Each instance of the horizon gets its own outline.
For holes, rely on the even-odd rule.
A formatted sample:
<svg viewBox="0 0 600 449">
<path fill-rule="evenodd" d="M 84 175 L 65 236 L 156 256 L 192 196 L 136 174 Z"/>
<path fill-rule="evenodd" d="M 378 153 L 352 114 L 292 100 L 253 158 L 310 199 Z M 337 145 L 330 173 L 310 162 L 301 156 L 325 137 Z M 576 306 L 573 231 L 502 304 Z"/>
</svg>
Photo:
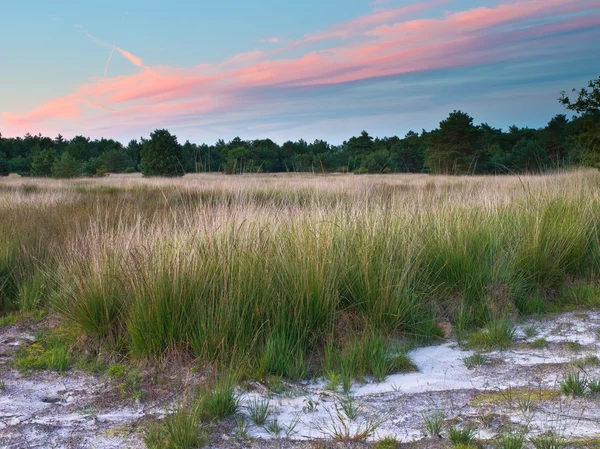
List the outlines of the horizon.
<svg viewBox="0 0 600 449">
<path fill-rule="evenodd" d="M 73 0 L 50 6 L 38 0 L 31 5 L 12 4 L 5 8 L 7 17 L 24 18 L 7 23 L 0 31 L 0 38 L 11 43 L 2 56 L 6 65 L 0 78 L 0 131 L 4 137 L 31 135 L 106 137 L 122 142 L 148 135 L 155 129 L 167 128 L 182 142 L 208 143 L 239 137 L 244 140 L 271 138 L 275 142 L 321 139 L 337 145 L 364 130 L 374 137 L 404 136 L 408 131 L 432 130 L 453 110 L 463 110 L 480 122 L 505 130 L 512 125 L 537 129 L 547 124 L 556 113 L 567 113 L 557 100 L 561 92 L 584 86 L 600 67 L 594 55 L 600 50 L 600 0 L 501 1 L 437 0 L 424 2 L 383 0 L 330 0 L 325 6 L 314 0 L 296 4 L 264 0 L 251 5 L 230 0 L 213 4 L 181 4 L 168 9 L 155 2 L 109 0 L 102 5 L 78 5 Z"/>
</svg>

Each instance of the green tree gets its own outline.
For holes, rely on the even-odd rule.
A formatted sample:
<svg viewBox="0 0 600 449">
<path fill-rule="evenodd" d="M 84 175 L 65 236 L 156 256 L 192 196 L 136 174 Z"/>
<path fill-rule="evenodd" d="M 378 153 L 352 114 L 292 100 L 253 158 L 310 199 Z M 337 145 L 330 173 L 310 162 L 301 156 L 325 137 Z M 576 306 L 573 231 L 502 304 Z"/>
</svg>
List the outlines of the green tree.
<svg viewBox="0 0 600 449">
<path fill-rule="evenodd" d="M 109 150 L 103 154 L 102 158 L 104 161 L 104 166 L 108 172 L 115 173 L 120 173 L 124 172 L 125 168 L 130 165 L 130 161 L 127 154 L 124 150 Z"/>
<path fill-rule="evenodd" d="M 8 176 L 10 172 L 10 167 L 9 162 L 4 152 L 0 152 L 0 176 Z"/>
<path fill-rule="evenodd" d="M 59 159 L 55 160 L 52 166 L 51 173 L 53 178 L 73 178 L 81 175 L 82 169 L 82 164 L 73 157 L 69 152 L 65 151 Z"/>
<path fill-rule="evenodd" d="M 478 162 L 477 145 L 481 130 L 473 124 L 473 118 L 464 112 L 454 110 L 444 121 L 440 122 L 440 128 L 432 133 L 431 140 L 426 152 L 426 165 L 432 173 L 445 174 L 462 174 L 474 172 Z"/>
<path fill-rule="evenodd" d="M 179 176 L 183 176 L 184 172 L 182 163 L 183 159 L 182 149 L 177 140 L 176 136 L 170 134 L 168 130 L 163 129 L 161 130 L 156 130 L 150 135 L 150 139 L 144 141 L 142 146 L 140 167 L 144 176 L 164 176 L 168 177 Z"/>
<path fill-rule="evenodd" d="M 17 156 L 9 160 L 11 167 L 12 171 L 17 173 L 22 176 L 28 176 L 31 171 L 31 161 L 29 157 Z"/>
<path fill-rule="evenodd" d="M 507 159 L 508 159 L 507 166 L 512 170 L 522 172 L 534 173 L 546 170 L 552 166 L 552 162 L 546 150 L 538 141 L 531 139 L 523 139 L 515 145 Z"/>
<path fill-rule="evenodd" d="M 581 131 L 577 139 L 583 148 L 579 150 L 582 155 L 582 162 L 587 165 L 593 166 L 600 169 L 600 75 L 598 79 L 590 80 L 587 87 L 579 90 L 575 89 L 571 90 L 577 95 L 572 99 L 563 91 L 559 99 L 560 103 L 568 109 L 575 112 L 580 115 L 581 127 Z"/>
<path fill-rule="evenodd" d="M 56 152 L 52 149 L 46 149 L 42 150 L 37 144 L 32 151 L 31 175 L 37 177 L 50 177 L 52 174 L 52 168 L 55 162 L 58 158 Z"/>
</svg>

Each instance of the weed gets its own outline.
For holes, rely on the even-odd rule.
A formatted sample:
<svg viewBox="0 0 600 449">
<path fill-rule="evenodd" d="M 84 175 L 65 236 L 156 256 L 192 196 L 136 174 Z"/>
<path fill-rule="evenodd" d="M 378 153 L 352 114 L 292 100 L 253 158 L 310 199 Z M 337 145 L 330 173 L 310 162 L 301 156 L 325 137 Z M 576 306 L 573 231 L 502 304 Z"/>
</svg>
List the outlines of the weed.
<svg viewBox="0 0 600 449">
<path fill-rule="evenodd" d="M 270 409 L 270 400 L 266 399 L 253 398 L 247 402 L 247 408 L 251 419 L 254 424 L 261 426 L 265 424 L 271 412 Z"/>
<path fill-rule="evenodd" d="M 381 415 L 371 416 L 362 422 L 351 424 L 340 408 L 336 406 L 335 413 L 328 409 L 329 420 L 317 425 L 317 429 L 326 436 L 338 442 L 342 442 L 346 443 L 353 442 L 364 442 L 369 438 L 374 435 L 377 430 L 389 415 Z"/>
<path fill-rule="evenodd" d="M 442 425 L 445 418 L 443 411 L 440 410 L 431 414 L 422 413 L 424 428 L 427 434 L 433 437 L 435 436 L 439 437 L 441 434 Z"/>
<path fill-rule="evenodd" d="M 269 435 L 273 437 L 278 439 L 281 435 L 284 430 L 284 428 L 279 424 L 278 419 L 279 418 L 275 417 L 265 425 L 265 429 Z"/>
<path fill-rule="evenodd" d="M 549 432 L 542 435 L 530 438 L 531 443 L 535 449 L 562 449 L 566 447 L 563 438 L 553 432 Z"/>
<path fill-rule="evenodd" d="M 291 422 L 288 425 L 284 427 L 286 438 L 290 438 L 298 433 L 298 425 L 299 425 L 301 421 L 300 417 L 300 413 L 296 413 L 293 418 Z"/>
<path fill-rule="evenodd" d="M 582 396 L 585 394 L 588 384 L 588 380 L 586 376 L 577 371 L 571 371 L 563 376 L 562 380 L 559 384 L 561 390 L 563 394 L 573 396 Z"/>
<path fill-rule="evenodd" d="M 320 403 L 319 401 L 314 399 L 310 397 L 306 397 L 303 401 L 305 405 L 303 407 L 303 411 L 306 413 L 313 413 L 317 411 Z"/>
<path fill-rule="evenodd" d="M 600 379 L 589 380 L 587 386 L 591 394 L 596 395 L 596 396 L 600 395 Z"/>
<path fill-rule="evenodd" d="M 341 375 L 331 371 L 330 371 L 326 373 L 326 378 L 325 389 L 331 391 L 335 392 L 338 391 L 342 379 Z"/>
<path fill-rule="evenodd" d="M 579 352 L 583 350 L 584 346 L 580 343 L 576 341 L 567 341 L 565 345 L 567 349 L 568 350 L 572 352 Z"/>
<path fill-rule="evenodd" d="M 17 315 L 13 314 L 10 314 L 0 317 L 0 327 L 4 327 L 15 323 L 18 319 Z"/>
<path fill-rule="evenodd" d="M 395 438 L 391 436 L 386 436 L 386 437 L 377 441 L 374 445 L 374 449 L 396 449 L 400 446 L 400 442 Z"/>
<path fill-rule="evenodd" d="M 141 401 L 144 397 L 145 393 L 143 386 L 143 379 L 139 370 L 135 369 L 129 372 L 121 386 L 122 396 L 128 398 L 130 397 L 137 401 Z"/>
<path fill-rule="evenodd" d="M 249 435 L 248 434 L 248 425 L 243 415 L 237 415 L 236 418 L 236 427 L 234 431 L 234 435 L 239 438 L 243 439 L 247 439 Z"/>
<path fill-rule="evenodd" d="M 105 373 L 108 377 L 119 379 L 124 378 L 126 375 L 127 371 L 126 366 L 120 363 L 111 363 L 106 370 Z"/>
<path fill-rule="evenodd" d="M 37 342 L 33 343 L 23 350 L 18 351 L 14 363 L 15 367 L 22 371 L 37 370 L 50 370 L 60 372 L 66 372 L 70 367 L 70 362 L 69 349 L 64 341 L 56 335 L 52 334 L 40 336 Z"/>
<path fill-rule="evenodd" d="M 484 350 L 498 349 L 503 350 L 510 348 L 513 343 L 516 330 L 515 326 L 511 322 L 504 320 L 491 322 L 486 328 L 471 334 L 468 338 L 468 345 L 471 347 Z"/>
<path fill-rule="evenodd" d="M 357 418 L 359 413 L 359 407 L 354 398 L 350 396 L 346 396 L 348 397 L 343 398 L 340 404 L 336 404 L 336 408 L 338 407 L 342 410 L 344 414 L 349 420 L 353 420 Z"/>
<path fill-rule="evenodd" d="M 469 369 L 486 365 L 488 360 L 488 357 L 480 353 L 476 353 L 462 360 L 465 366 Z"/>
<path fill-rule="evenodd" d="M 523 449 L 525 448 L 524 444 L 525 438 L 524 434 L 520 432 L 521 433 L 514 433 L 504 434 L 501 438 L 500 442 L 496 446 L 497 449 Z"/>
<path fill-rule="evenodd" d="M 208 442 L 205 431 L 198 425 L 198 417 L 195 412 L 182 408 L 178 408 L 174 413 L 167 415 L 163 421 L 156 421 L 147 426 L 144 437 L 144 441 L 148 449 L 193 449 L 205 446 Z"/>
<path fill-rule="evenodd" d="M 453 447 L 456 447 L 460 445 L 470 445 L 474 439 L 476 434 L 476 430 L 469 428 L 461 428 L 455 425 L 454 425 L 449 428 L 449 439 Z"/>
<path fill-rule="evenodd" d="M 533 325 L 529 325 L 524 328 L 524 333 L 527 338 L 532 338 L 536 336 L 538 332 L 538 329 L 536 325 L 532 324 Z"/>
<path fill-rule="evenodd" d="M 534 341 L 530 343 L 530 347 L 534 349 L 544 349 L 548 347 L 548 342 L 545 338 L 541 337 L 543 338 L 538 338 L 534 340 Z"/>
<path fill-rule="evenodd" d="M 213 419 L 221 419 L 233 415 L 238 411 L 240 403 L 240 399 L 235 392 L 236 382 L 231 376 L 223 376 L 216 384 L 212 390 L 206 387 L 201 390 L 198 405 L 199 415 L 205 417 Z"/>
</svg>

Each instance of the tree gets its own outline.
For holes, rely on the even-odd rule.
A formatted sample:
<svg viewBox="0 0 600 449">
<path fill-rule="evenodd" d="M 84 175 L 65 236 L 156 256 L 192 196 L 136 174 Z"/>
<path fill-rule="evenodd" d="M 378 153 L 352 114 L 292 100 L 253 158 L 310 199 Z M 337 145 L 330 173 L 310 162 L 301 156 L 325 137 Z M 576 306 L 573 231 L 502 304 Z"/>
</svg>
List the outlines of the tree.
<svg viewBox="0 0 600 449">
<path fill-rule="evenodd" d="M 184 175 L 183 164 L 182 166 L 183 158 L 181 146 L 178 144 L 176 136 L 171 135 L 169 131 L 164 129 L 160 130 L 155 130 L 150 136 L 150 140 L 145 140 L 142 147 L 140 167 L 144 176 L 162 176 L 171 177 Z"/>
<path fill-rule="evenodd" d="M 543 171 L 552 166 L 552 162 L 544 147 L 541 146 L 536 140 L 530 139 L 523 139 L 515 145 L 508 157 L 508 167 L 513 170 L 532 173 Z"/>
<path fill-rule="evenodd" d="M 578 91 L 577 89 L 572 89 L 573 92 L 578 94 L 576 99 L 570 99 L 563 90 L 559 99 L 560 103 L 564 105 L 568 109 L 584 115 L 593 115 L 600 114 L 600 76 L 595 80 L 590 80 L 588 84 L 588 88 L 583 88 Z"/>
<path fill-rule="evenodd" d="M 4 152 L 0 152 L 0 176 L 8 176 L 10 172 L 10 167 L 9 162 Z"/>
<path fill-rule="evenodd" d="M 454 110 L 444 121 L 440 122 L 440 128 L 432 133 L 431 141 L 426 151 L 426 164 L 432 173 L 447 174 L 464 174 L 474 172 L 477 162 L 476 146 L 480 135 L 480 131 L 479 127 L 473 125 L 473 118 L 466 113 Z"/>
<path fill-rule="evenodd" d="M 51 173 L 53 178 L 72 178 L 80 176 L 82 171 L 82 167 L 81 163 L 74 158 L 69 152 L 65 151 L 62 155 L 60 159 L 55 160 L 52 166 Z"/>
<path fill-rule="evenodd" d="M 58 157 L 56 151 L 47 149 L 43 150 L 37 145 L 32 152 L 31 175 L 38 177 L 48 177 L 52 175 L 52 168 L 54 164 Z"/>
<path fill-rule="evenodd" d="M 577 138 L 579 142 L 583 147 L 582 152 L 582 162 L 586 164 L 600 169 L 600 76 L 595 80 L 590 80 L 587 88 L 583 88 L 579 90 L 573 89 L 572 91 L 578 95 L 573 100 L 562 91 L 559 102 L 567 109 L 580 114 L 581 126 L 582 131 Z"/>
<path fill-rule="evenodd" d="M 103 154 L 104 166 L 108 172 L 115 173 L 122 173 L 125 169 L 130 163 L 128 156 L 124 150 L 109 150 Z"/>
</svg>

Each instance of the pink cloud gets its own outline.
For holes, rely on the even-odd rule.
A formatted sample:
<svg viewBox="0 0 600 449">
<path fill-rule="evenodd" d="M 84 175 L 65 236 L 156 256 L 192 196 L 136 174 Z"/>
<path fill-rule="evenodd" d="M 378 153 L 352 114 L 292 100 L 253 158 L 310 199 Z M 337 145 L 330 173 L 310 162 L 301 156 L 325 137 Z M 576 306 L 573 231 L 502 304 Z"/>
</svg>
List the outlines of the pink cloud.
<svg viewBox="0 0 600 449">
<path fill-rule="evenodd" d="M 513 58 L 528 52 L 527 39 L 548 37 L 556 33 L 600 25 L 600 15 L 593 12 L 600 7 L 600 0 L 522 0 L 517 2 L 505 2 L 493 7 L 484 7 L 444 14 L 440 17 L 406 19 L 408 15 L 416 14 L 439 5 L 445 1 L 432 1 L 399 8 L 385 9 L 305 37 L 287 47 L 297 49 L 312 42 L 333 39 L 337 42 L 324 49 L 306 51 L 302 56 L 284 57 L 285 48 L 270 53 L 257 50 L 239 54 L 218 64 L 205 64 L 185 69 L 145 66 L 141 58 L 118 47 L 113 47 L 135 66 L 145 69 L 134 75 L 96 78 L 75 88 L 71 94 L 50 101 L 28 112 L 21 114 L 2 113 L 2 117 L 12 133 L 31 127 L 28 131 L 59 122 L 84 123 L 88 128 L 106 126 L 118 119 L 119 126 L 170 120 L 179 117 L 232 112 L 243 106 L 243 96 L 254 89 L 332 84 L 405 73 L 481 64 Z M 90 35 L 95 42 L 107 45 Z M 532 20 L 544 18 L 543 22 Z"/>
<path fill-rule="evenodd" d="M 116 49 L 125 59 L 129 60 L 132 64 L 141 68 L 146 68 L 143 63 L 142 59 L 135 55 L 121 48 L 117 47 Z"/>
</svg>

